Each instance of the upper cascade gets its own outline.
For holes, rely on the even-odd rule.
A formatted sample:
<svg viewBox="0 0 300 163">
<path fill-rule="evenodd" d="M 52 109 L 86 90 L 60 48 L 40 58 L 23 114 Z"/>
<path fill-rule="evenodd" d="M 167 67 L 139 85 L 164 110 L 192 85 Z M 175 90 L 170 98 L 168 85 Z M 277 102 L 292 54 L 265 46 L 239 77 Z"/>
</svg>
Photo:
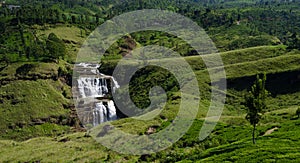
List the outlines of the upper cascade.
<svg viewBox="0 0 300 163">
<path fill-rule="evenodd" d="M 107 96 L 113 92 L 118 88 L 120 87 L 116 80 L 111 76 L 105 75 L 99 72 L 98 68 L 100 67 L 100 64 L 84 63 L 80 63 L 75 65 L 75 72 L 80 75 L 76 79 L 77 81 L 76 85 L 78 89 L 77 92 L 78 90 L 77 98 L 86 98 L 91 97 L 89 98 L 103 97 Z M 113 86 L 111 91 L 109 86 Z"/>
</svg>

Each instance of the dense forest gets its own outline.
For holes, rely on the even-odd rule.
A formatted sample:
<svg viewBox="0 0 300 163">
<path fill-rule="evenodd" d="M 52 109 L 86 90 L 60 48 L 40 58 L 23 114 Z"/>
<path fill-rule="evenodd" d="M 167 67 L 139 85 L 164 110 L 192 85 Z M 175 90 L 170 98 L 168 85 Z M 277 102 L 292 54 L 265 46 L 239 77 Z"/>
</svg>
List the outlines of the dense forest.
<svg viewBox="0 0 300 163">
<path fill-rule="evenodd" d="M 91 31 L 106 20 L 123 13 L 137 9 L 145 9 L 149 8 L 164 9 L 170 10 L 187 16 L 195 21 L 206 30 L 215 42 L 220 51 L 224 51 L 264 45 L 272 45 L 283 44 L 292 49 L 299 48 L 299 2 L 293 1 L 260 1 L 249 3 L 241 3 L 230 1 L 210 1 L 206 2 L 180 1 L 150 1 L 126 1 L 121 3 L 112 1 L 69 1 L 64 1 L 7 1 L 2 5 L 0 13 L 1 20 L 0 24 L 1 28 L 1 47 L 2 60 L 10 60 L 8 54 L 17 54 L 20 56 L 15 58 L 21 59 L 23 55 L 28 59 L 35 59 L 48 58 L 53 54 L 46 46 L 46 43 L 49 38 L 37 38 L 37 30 L 52 26 L 65 24 L 74 25 L 86 32 Z M 144 33 L 145 37 L 135 37 L 136 41 L 143 43 L 148 34 Z M 17 4 L 21 6 L 20 8 L 10 9 L 8 5 Z M 159 38 L 162 43 L 166 41 L 160 38 L 161 34 L 157 33 L 154 37 Z M 183 55 L 191 55 L 192 52 L 186 49 Z M 63 57 L 63 54 L 59 54 L 50 58 Z M 178 42 L 172 39 L 172 46 Z M 178 49 L 179 51 L 184 49 Z"/>
</svg>

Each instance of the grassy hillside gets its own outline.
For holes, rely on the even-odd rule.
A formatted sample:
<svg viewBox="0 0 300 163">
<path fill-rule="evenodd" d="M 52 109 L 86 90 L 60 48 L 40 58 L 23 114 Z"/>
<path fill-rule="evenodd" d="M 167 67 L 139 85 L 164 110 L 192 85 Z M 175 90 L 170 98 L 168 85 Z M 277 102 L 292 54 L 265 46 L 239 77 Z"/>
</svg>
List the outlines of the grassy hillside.
<svg viewBox="0 0 300 163">
<path fill-rule="evenodd" d="M 73 62 L 76 60 L 77 54 L 81 46 L 90 32 L 88 29 L 82 29 L 75 26 L 69 25 L 70 26 L 62 25 L 61 26 L 49 27 L 45 29 L 45 27 L 44 27 L 41 29 L 39 29 L 37 36 L 40 38 L 47 38 L 50 33 L 54 33 L 60 38 L 64 41 L 67 47 L 67 54 L 65 60 L 69 62 Z M 40 28 L 41 28 L 42 27 L 37 27 Z"/>
<path fill-rule="evenodd" d="M 61 161 L 90 162 L 97 161 L 120 162 L 152 161 L 167 162 L 171 161 L 196 162 L 194 161 L 207 162 L 225 162 L 223 161 L 234 162 L 236 161 L 241 162 L 271 162 L 275 161 L 286 162 L 299 162 L 299 127 L 300 121 L 294 116 L 295 107 L 284 109 L 265 114 L 264 122 L 258 128 L 259 135 L 256 146 L 252 144 L 250 136 L 251 128 L 248 124 L 233 124 L 229 125 L 220 121 L 215 130 L 205 141 L 201 142 L 198 139 L 198 132 L 201 121 L 196 121 L 188 133 L 170 148 L 159 153 L 146 156 L 134 156 L 120 155 L 105 148 L 99 144 L 85 133 L 77 133 L 59 136 L 53 138 L 45 137 L 36 138 L 23 142 L 19 142 L 4 140 L 0 140 L 0 161 L 24 162 L 27 161 L 57 162 Z M 267 131 L 276 127 L 279 128 L 268 135 L 263 136 Z M 15 149 L 20 152 L 14 154 Z M 232 120 L 235 116 L 229 118 Z"/>
<path fill-rule="evenodd" d="M 286 82 L 291 82 L 299 70 L 299 57 L 298 52 L 287 52 L 283 46 L 265 46 L 221 53 L 224 61 L 229 83 L 227 103 L 219 123 L 211 135 L 204 141 L 198 141 L 198 133 L 210 102 L 204 98 L 196 120 L 187 134 L 167 150 L 147 156 L 134 156 L 120 155 L 105 148 L 96 142 L 85 133 L 66 134 L 70 129 L 63 126 L 64 122 L 55 122 L 55 117 L 68 114 L 62 103 L 68 104 L 68 100 L 62 96 L 62 86 L 60 80 L 53 79 L 49 72 L 53 71 L 55 77 L 59 67 L 50 64 L 36 64 L 38 71 L 29 71 L 18 76 L 17 69 L 25 64 L 16 64 L 6 68 L 1 72 L 8 74 L 6 78 L 12 80 L 13 82 L 4 86 L 3 92 L 15 91 L 19 87 L 24 87 L 25 92 L 21 92 L 13 98 L 17 99 L 25 94 L 24 98 L 44 97 L 41 99 L 28 101 L 25 105 L 36 106 L 37 112 L 27 112 L 32 116 L 26 116 L 39 118 L 54 117 L 53 122 L 49 121 L 43 122 L 39 125 L 30 125 L 26 127 L 18 126 L 12 130 L 8 129 L 3 138 L 21 139 L 39 136 L 54 136 L 52 137 L 41 137 L 19 142 L 8 140 L 0 140 L 2 161 L 75 161 L 79 162 L 86 161 L 107 161 L 111 162 L 124 161 L 134 162 L 139 161 L 154 161 L 165 162 L 182 160 L 193 162 L 198 160 L 211 162 L 222 161 L 237 161 L 241 162 L 248 161 L 293 161 L 297 162 L 298 156 L 299 120 L 294 116 L 300 99 L 296 99 L 300 93 L 294 89 L 284 89 L 288 92 L 276 93 L 268 99 L 270 112 L 265 113 L 257 132 L 259 136 L 256 146 L 251 144 L 251 127 L 245 119 L 245 112 L 240 104 L 244 92 L 253 81 L 256 73 L 266 71 L 269 75 L 267 84 L 270 90 L 277 90 L 279 80 L 275 76 L 282 75 L 288 77 Z M 178 94 L 174 92 L 170 94 L 172 100 L 168 102 L 166 109 L 155 119 L 146 122 L 130 119 L 122 119 L 112 123 L 125 132 L 137 134 L 145 134 L 148 129 L 153 126 L 158 126 L 157 132 L 170 124 L 176 113 L 179 103 Z M 192 66 L 199 78 L 200 90 L 206 92 L 210 89 L 206 71 L 202 70 L 206 67 L 198 57 L 185 57 Z M 49 79 L 30 81 L 26 81 L 32 78 L 32 72 L 39 72 L 39 76 L 48 75 Z M 55 110 L 42 111 L 41 100 L 43 105 L 49 104 Z M 269 129 L 280 128 L 269 135 L 263 136 Z M 25 77 L 24 81 L 13 81 L 17 77 Z M 12 109 L 22 105 L 22 102 L 12 105 Z M 19 109 L 15 113 L 4 115 L 13 116 L 17 113 L 23 113 Z M 22 151 L 15 155 L 10 154 L 15 150 Z M 32 87 L 44 91 L 30 91 Z M 33 121 L 24 118 L 24 124 Z M 7 100 L 3 105 L 9 105 L 12 101 Z M 63 102 L 55 100 L 65 99 Z M 214 54 L 206 57 L 214 57 Z M 241 57 L 248 55 L 252 57 Z M 295 80 L 295 85 L 299 82 Z M 144 100 L 140 98 L 135 100 Z M 30 96 L 25 93 L 29 92 Z"/>
<path fill-rule="evenodd" d="M 272 0 L 204 0 L 163 1 L 155 0 L 151 1 L 143 0 L 136 1 L 82 0 L 39 0 L 27 1 L 7 0 L 6 4 L 20 5 L 20 9 L 12 10 L 1 2 L 0 13 L 0 162 L 300 162 L 300 127 L 300 119 L 295 115 L 300 105 L 300 43 L 300 10 L 298 1 Z M 128 34 L 111 46 L 102 59 L 101 73 L 111 75 L 121 56 L 136 57 L 131 51 L 142 46 L 153 45 L 163 46 L 177 51 L 190 65 L 196 75 L 201 95 L 201 99 L 188 92 L 184 95 L 200 100 L 199 109 L 195 121 L 183 137 L 166 150 L 153 154 L 139 156 L 119 154 L 99 144 L 90 136 L 95 133 L 86 132 L 80 126 L 72 99 L 72 67 L 81 46 L 91 31 L 106 20 L 125 12 L 149 8 L 166 9 L 188 17 L 205 29 L 216 45 L 223 61 L 226 73 L 227 91 L 225 105 L 221 118 L 213 132 L 203 141 L 199 141 L 199 133 L 211 102 L 211 88 L 212 82 L 203 58 L 213 64 L 218 54 L 210 54 L 203 56 L 195 56 L 195 51 L 181 39 L 166 33 L 155 31 L 145 31 Z M 164 110 L 154 109 L 142 117 L 157 115 L 152 119 L 143 121 L 131 118 L 124 118 L 112 122 L 113 126 L 130 134 L 145 135 L 158 132 L 171 125 L 178 111 L 183 96 L 179 91 L 179 85 L 173 74 L 164 69 L 153 66 L 148 66 L 138 71 L 131 80 L 129 94 L 138 107 L 145 108 L 150 104 L 149 91 L 153 86 L 162 86 L 167 93 L 168 100 Z M 266 87 L 270 94 L 266 101 L 268 107 L 265 111 L 257 127 L 257 144 L 253 145 L 251 139 L 252 127 L 246 119 L 246 109 L 244 105 L 244 98 L 254 81 L 257 73 L 267 73 Z M 178 58 L 162 59 L 165 64 L 170 64 L 174 70 L 181 70 L 182 66 Z M 216 64 L 210 69 L 213 74 L 218 75 L 223 68 Z M 190 77 L 191 73 L 187 72 L 182 75 Z M 134 62 L 124 64 L 130 67 Z M 157 58 L 148 62 L 157 62 Z"/>
<path fill-rule="evenodd" d="M 223 61 L 228 85 L 227 101 L 232 111 L 244 107 L 239 104 L 243 101 L 243 96 L 250 87 L 254 81 L 256 74 L 266 72 L 267 74 L 267 88 L 271 94 L 268 100 L 271 110 L 278 109 L 282 107 L 287 107 L 293 105 L 299 105 L 299 100 L 295 99 L 299 94 L 299 90 L 297 86 L 299 83 L 299 78 L 298 74 L 300 70 L 299 64 L 300 60 L 300 54 L 298 50 L 291 51 L 287 50 L 285 46 L 280 45 L 278 46 L 263 46 L 225 52 L 219 53 Z M 139 96 L 133 96 L 133 100 L 138 104 L 145 105 L 149 104 L 148 91 L 152 85 L 159 84 L 168 90 L 176 91 L 178 87 L 175 79 L 163 69 L 156 69 L 146 68 L 141 70 L 133 78 L 131 82 L 132 91 Z M 199 88 L 203 98 L 208 100 L 210 97 L 210 84 L 211 82 L 205 64 L 200 56 L 189 56 L 184 58 L 191 66 L 198 80 Z M 112 73 L 119 60 L 104 60 L 100 71 L 108 74 Z M 163 61 L 172 66 L 174 70 L 180 68 L 180 59 L 172 58 L 170 59 L 164 59 Z M 216 54 L 202 56 L 209 62 L 214 63 Z M 214 67 L 211 72 L 217 75 L 222 67 Z M 138 82 L 143 81 L 142 85 Z M 156 62 L 155 60 L 148 62 Z M 280 89 L 277 87 L 281 85 Z"/>
<path fill-rule="evenodd" d="M 41 135 L 53 135 L 56 131 L 61 134 L 64 130 L 68 131 L 70 127 L 62 126 L 70 123 L 70 109 L 72 105 L 70 100 L 71 96 L 70 87 L 65 82 L 65 81 L 61 75 L 61 70 L 65 66 L 62 61 L 62 64 L 46 63 L 26 62 L 28 63 L 19 63 L 11 64 L 3 69 L 1 72 L 1 84 L 0 97 L 1 123 L 0 127 L 1 137 L 13 139 L 22 140 Z M 42 125 L 45 123 L 54 123 L 52 124 L 48 124 Z M 55 124 L 60 124 L 61 126 L 53 125 Z"/>
<path fill-rule="evenodd" d="M 77 116 L 74 110 L 74 106 L 71 99 L 72 96 L 71 91 L 72 65 L 67 62 L 74 62 L 78 51 L 81 45 L 87 36 L 89 31 L 86 29 L 81 29 L 75 26 L 69 25 L 67 26 L 63 25 L 54 27 L 50 25 L 41 26 L 36 25 L 30 30 L 36 30 L 35 36 L 41 40 L 47 39 L 49 33 L 54 33 L 65 43 L 67 52 L 63 61 L 62 58 L 55 61 L 39 61 L 28 59 L 22 55 L 22 59 L 9 59 L 8 63 L 0 61 L 0 81 L 1 85 L 0 90 L 0 114 L 1 120 L 0 131 L 2 139 L 26 140 L 38 136 L 53 136 L 71 132 L 71 129 L 78 124 L 75 117 Z M 17 58 L 21 54 L 8 54 L 12 58 Z M 16 38 L 11 37 L 11 39 L 16 41 Z"/>
<path fill-rule="evenodd" d="M 296 85 L 300 83 L 297 75 L 300 69 L 299 64 L 299 50 L 290 51 L 284 45 L 262 46 L 224 52 L 220 54 L 223 60 L 229 85 L 228 96 L 221 121 L 211 137 L 201 143 L 198 139 L 198 132 L 209 105 L 210 83 L 205 64 L 199 55 L 184 57 L 196 73 L 199 83 L 199 88 L 203 96 L 198 117 L 189 132 L 178 142 L 168 150 L 149 156 L 124 156 L 111 151 L 98 144 L 85 133 L 66 134 L 71 131 L 70 125 L 75 125 L 70 118 L 70 111 L 71 105 L 70 101 L 71 93 L 64 74 L 68 74 L 71 66 L 63 61 L 56 63 L 17 62 L 3 67 L 1 72 L 1 99 L 0 108 L 3 108 L 1 114 L 1 139 L 12 139 L 21 141 L 1 140 L 2 149 L 1 154 L 2 161 L 74 161 L 87 161 L 100 160 L 113 162 L 120 161 L 178 161 L 186 159 L 193 161 L 201 159 L 214 160 L 214 150 L 221 148 L 220 159 L 216 161 L 225 160 L 226 155 L 222 155 L 227 149 L 236 148 L 235 144 L 243 144 L 236 152 L 240 153 L 247 148 L 251 149 L 260 148 L 265 140 L 267 145 L 274 141 L 263 137 L 259 138 L 257 147 L 250 145 L 251 128 L 245 119 L 245 113 L 244 106 L 240 104 L 243 100 L 243 96 L 254 80 L 255 75 L 260 72 L 267 72 L 268 76 L 267 88 L 272 92 L 268 100 L 270 111 L 278 110 L 283 112 L 269 112 L 258 129 L 259 135 L 274 127 L 287 126 L 297 122 L 289 120 L 295 115 L 296 106 L 300 104 L 298 91 Z M 170 124 L 178 109 L 178 96 L 177 89 L 171 89 L 176 85 L 176 81 L 165 82 L 164 78 L 158 77 L 167 73 L 159 71 L 155 72 L 150 68 L 146 76 L 137 76 L 132 80 L 133 86 L 142 78 L 145 83 L 157 79 L 171 91 L 169 95 L 170 99 L 166 108 L 159 116 L 152 120 L 144 122 L 131 119 L 122 119 L 114 122 L 115 126 L 129 133 L 144 134 L 151 126 L 158 126 L 157 132 Z M 56 33 L 58 37 L 63 38 L 69 49 L 75 51 L 69 53 L 70 60 L 74 60 L 74 55 L 82 40 L 79 28 L 64 26 L 40 31 L 39 37 L 43 37 L 52 32 Z M 146 106 L 148 91 L 142 88 L 132 87 L 136 95 L 132 98 L 142 106 Z M 111 73 L 118 60 L 113 57 L 106 57 L 100 71 L 107 74 Z M 17 157 L 9 153 L 17 149 L 21 151 Z M 240 161 L 241 157 L 235 158 L 233 152 L 228 154 L 233 160 Z M 282 91 L 277 90 L 278 85 L 284 85 L 284 82 L 291 83 L 284 86 Z M 205 56 L 209 60 L 213 61 L 216 53 Z M 176 59 L 172 59 L 167 62 L 177 63 Z M 287 157 L 291 153 L 285 152 L 282 156 Z M 212 69 L 217 72 L 220 68 L 216 67 Z M 282 110 L 282 109 L 292 107 L 292 109 Z M 46 137 L 34 138 L 39 136 L 50 136 Z M 281 137 L 283 141 L 289 138 Z M 165 79 L 170 80 L 167 74 Z M 69 32 L 62 32 L 66 30 L 72 30 Z M 266 148 L 266 152 L 272 152 Z M 116 49 L 116 53 L 121 52 Z M 268 158 L 272 158 L 271 154 Z"/>
<path fill-rule="evenodd" d="M 258 143 L 255 145 L 251 144 L 251 141 L 245 140 L 238 141 L 229 145 L 225 145 L 210 149 L 206 151 L 197 158 L 197 156 L 194 158 L 197 160 L 202 160 L 198 162 L 222 162 L 226 161 L 233 162 L 237 161 L 240 162 L 300 162 L 299 145 L 299 125 L 300 123 L 298 119 L 297 121 L 286 122 L 280 125 L 283 126 L 270 135 L 265 136 L 258 138 Z"/>
</svg>

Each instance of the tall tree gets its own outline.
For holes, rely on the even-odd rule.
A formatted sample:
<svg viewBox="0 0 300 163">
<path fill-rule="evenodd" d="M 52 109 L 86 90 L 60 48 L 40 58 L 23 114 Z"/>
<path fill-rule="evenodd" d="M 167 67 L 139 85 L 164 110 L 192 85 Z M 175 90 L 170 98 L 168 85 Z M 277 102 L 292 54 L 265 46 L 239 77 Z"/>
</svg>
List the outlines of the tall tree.
<svg viewBox="0 0 300 163">
<path fill-rule="evenodd" d="M 247 113 L 246 118 L 250 123 L 253 126 L 252 139 L 254 145 L 256 143 L 255 139 L 255 135 L 256 127 L 260 119 L 262 114 L 267 107 L 266 103 L 266 99 L 268 92 L 265 88 L 266 79 L 266 75 L 265 72 L 262 76 L 262 78 L 260 78 L 260 75 L 257 75 L 257 78 L 250 90 L 248 95 L 245 98 L 245 104 L 247 108 Z"/>
</svg>

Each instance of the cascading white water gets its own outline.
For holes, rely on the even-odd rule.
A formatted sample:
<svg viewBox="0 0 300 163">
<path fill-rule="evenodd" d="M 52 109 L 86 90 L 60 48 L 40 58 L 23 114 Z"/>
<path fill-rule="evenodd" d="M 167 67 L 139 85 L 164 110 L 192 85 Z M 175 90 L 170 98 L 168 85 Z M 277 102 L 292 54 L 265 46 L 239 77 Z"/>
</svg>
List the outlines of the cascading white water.
<svg viewBox="0 0 300 163">
<path fill-rule="evenodd" d="M 108 101 L 108 107 L 109 111 L 108 114 L 109 112 L 108 117 L 110 121 L 118 119 L 117 118 L 116 109 L 113 101 L 109 100 L 111 101 Z"/>
<path fill-rule="evenodd" d="M 103 104 L 102 102 L 98 102 L 100 103 L 96 103 L 95 109 L 93 111 L 93 126 L 95 126 L 99 124 L 107 121 L 107 109 Z"/>
<path fill-rule="evenodd" d="M 108 76 L 100 73 L 98 69 L 100 65 L 98 64 L 80 63 L 76 65 L 76 72 L 82 75 L 77 78 L 78 96 L 79 98 L 84 99 L 88 98 L 89 99 L 96 99 L 92 103 L 87 100 L 86 99 L 83 105 L 83 109 L 85 111 L 84 106 L 89 105 L 87 111 L 92 114 L 84 114 L 82 118 L 85 119 L 90 119 L 89 123 L 90 123 L 94 126 L 98 125 L 105 122 L 115 120 L 118 118 L 116 113 L 116 109 L 113 101 L 106 98 L 112 93 L 108 88 L 110 84 L 113 92 L 120 87 L 116 80 L 112 76 Z M 100 100 L 96 98 L 102 98 Z M 84 117 L 87 116 L 87 118 Z"/>
<path fill-rule="evenodd" d="M 100 124 L 108 121 L 112 121 L 117 119 L 116 109 L 112 100 L 108 100 L 106 107 L 103 103 L 104 102 L 99 102 L 95 104 L 95 108 L 93 110 L 93 126 L 96 126 Z"/>
<path fill-rule="evenodd" d="M 103 97 L 109 93 L 108 90 L 107 82 L 105 78 L 89 77 L 83 77 L 76 80 L 78 81 L 78 85 L 79 93 L 82 98 L 90 97 L 94 98 L 95 97 Z"/>
<path fill-rule="evenodd" d="M 116 80 L 112 77 L 113 85 L 114 83 L 113 87 L 113 91 L 114 93 L 116 89 L 120 87 Z"/>
</svg>

